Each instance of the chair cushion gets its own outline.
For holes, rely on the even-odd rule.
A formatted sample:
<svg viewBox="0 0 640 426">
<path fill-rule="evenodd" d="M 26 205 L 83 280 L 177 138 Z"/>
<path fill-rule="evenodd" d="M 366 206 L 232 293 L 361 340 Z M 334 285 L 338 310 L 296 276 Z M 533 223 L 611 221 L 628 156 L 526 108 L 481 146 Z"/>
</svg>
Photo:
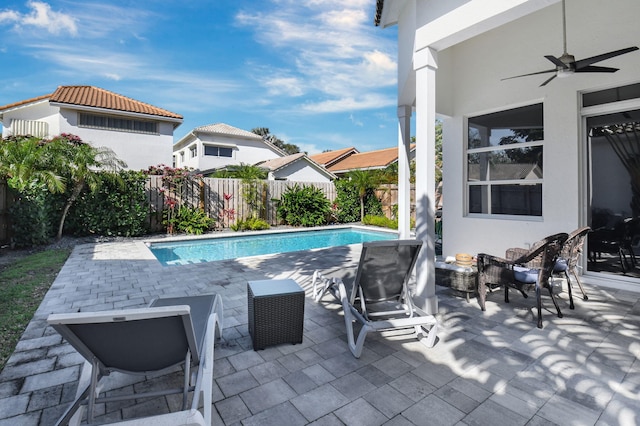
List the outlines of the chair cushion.
<svg viewBox="0 0 640 426">
<path fill-rule="evenodd" d="M 568 267 L 567 262 L 567 260 L 562 258 L 558 258 L 554 266 L 554 270 L 553 271 L 554 273 L 558 273 L 566 271 Z"/>
<path fill-rule="evenodd" d="M 523 283 L 532 284 L 537 282 L 539 271 L 538 269 L 531 269 L 523 267 L 518 266 L 514 266 L 514 279 L 519 282 Z"/>
</svg>

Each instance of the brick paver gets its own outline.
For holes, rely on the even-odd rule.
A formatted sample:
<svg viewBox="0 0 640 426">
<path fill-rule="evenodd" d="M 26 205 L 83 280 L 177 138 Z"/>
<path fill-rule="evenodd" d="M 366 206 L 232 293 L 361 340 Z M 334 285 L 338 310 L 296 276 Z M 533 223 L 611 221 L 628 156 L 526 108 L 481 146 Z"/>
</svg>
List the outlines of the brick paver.
<svg viewBox="0 0 640 426">
<path fill-rule="evenodd" d="M 435 348 L 425 348 L 409 335 L 394 333 L 368 336 L 361 359 L 355 359 L 348 350 L 340 305 L 327 295 L 319 305 L 306 298 L 303 344 L 281 345 L 254 352 L 247 329 L 246 282 L 252 280 L 293 278 L 310 294 L 311 276 L 316 268 L 330 275 L 353 276 L 360 246 L 352 246 L 163 268 L 140 241 L 89 244 L 76 247 L 55 281 L 0 376 L 0 425 L 51 425 L 74 397 L 83 359 L 45 323 L 49 313 L 113 309 L 146 306 L 154 297 L 217 293 L 223 297 L 225 334 L 215 347 L 213 424 L 275 425 L 332 424 L 445 425 L 468 424 L 516 425 L 525 424 L 631 425 L 640 423 L 640 293 L 603 288 L 589 288 L 589 301 L 577 300 L 575 311 L 569 310 L 565 292 L 559 298 L 565 316 L 561 320 L 545 309 L 543 330 L 535 328 L 534 301 L 514 295 L 510 304 L 503 303 L 501 291 L 488 294 L 487 311 L 483 313 L 474 299 L 470 303 L 449 294 L 449 289 L 438 287 L 440 332 Z M 99 406 L 99 422 L 179 410 L 178 399 L 167 397 L 131 403 L 113 403 Z M 139 388 L 154 384 L 140 380 L 118 385 Z M 170 382 L 178 376 L 170 374 L 152 380 Z"/>
</svg>

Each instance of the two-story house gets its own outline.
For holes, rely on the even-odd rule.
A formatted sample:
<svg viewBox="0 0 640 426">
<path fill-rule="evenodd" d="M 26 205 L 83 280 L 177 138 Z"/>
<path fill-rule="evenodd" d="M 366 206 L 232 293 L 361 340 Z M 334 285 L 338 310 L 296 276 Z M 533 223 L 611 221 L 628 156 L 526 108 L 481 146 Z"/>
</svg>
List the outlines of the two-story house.
<svg viewBox="0 0 640 426">
<path fill-rule="evenodd" d="M 129 170 L 140 170 L 156 164 L 166 164 L 171 161 L 174 130 L 183 122 L 183 117 L 176 113 L 93 86 L 59 86 L 53 93 L 5 105 L 0 107 L 0 121 L 3 127 L 2 137 L 24 135 L 48 138 L 64 133 L 76 134 L 84 141 L 98 147 L 106 147 L 112 149 L 119 158 L 127 163 Z"/>
<path fill-rule="evenodd" d="M 247 164 L 251 165 L 268 160 L 283 157 L 286 153 L 257 134 L 234 127 L 224 123 L 216 123 L 195 128 L 173 145 L 173 167 L 190 167 L 200 171 L 205 174 L 230 165 Z"/>
</svg>

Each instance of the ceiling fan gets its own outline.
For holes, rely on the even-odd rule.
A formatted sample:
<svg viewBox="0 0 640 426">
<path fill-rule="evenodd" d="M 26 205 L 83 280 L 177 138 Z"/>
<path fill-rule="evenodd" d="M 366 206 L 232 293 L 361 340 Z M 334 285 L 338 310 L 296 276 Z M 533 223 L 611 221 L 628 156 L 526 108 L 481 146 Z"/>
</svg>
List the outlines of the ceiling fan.
<svg viewBox="0 0 640 426">
<path fill-rule="evenodd" d="M 549 55 L 544 56 L 555 65 L 555 68 L 506 78 L 501 79 L 506 80 L 515 78 L 548 73 L 556 73 L 540 85 L 540 87 L 545 86 L 556 77 L 567 77 L 575 73 L 595 72 L 598 73 L 612 73 L 619 70 L 616 68 L 597 66 L 592 65 L 592 64 L 621 55 L 640 49 L 636 46 L 630 47 L 605 53 L 576 61 L 574 56 L 567 52 L 566 23 L 565 4 L 565 0 L 562 0 L 563 36 L 563 53 L 560 57 L 556 57 Z"/>
</svg>

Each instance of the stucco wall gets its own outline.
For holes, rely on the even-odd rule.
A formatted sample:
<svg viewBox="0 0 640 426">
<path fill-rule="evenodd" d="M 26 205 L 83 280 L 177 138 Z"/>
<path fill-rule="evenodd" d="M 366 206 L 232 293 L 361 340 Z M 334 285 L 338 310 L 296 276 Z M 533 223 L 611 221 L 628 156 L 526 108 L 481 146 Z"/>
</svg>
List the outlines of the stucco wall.
<svg viewBox="0 0 640 426">
<path fill-rule="evenodd" d="M 252 165 L 262 161 L 282 157 L 271 149 L 260 140 L 252 140 L 221 135 L 202 134 L 198 133 L 198 137 L 189 142 L 185 143 L 183 147 L 173 154 L 178 158 L 180 157 L 180 152 L 184 152 L 184 163 L 178 161 L 177 166 L 180 167 L 186 166 L 201 170 L 207 170 L 219 168 L 230 165 L 238 165 L 242 163 Z M 227 147 L 231 147 L 233 153 L 231 157 L 204 156 L 204 145 Z M 193 143 L 197 143 L 197 158 L 191 158 L 189 148 Z"/>
<path fill-rule="evenodd" d="M 284 178 L 289 181 L 302 182 L 320 182 L 324 183 L 332 181 L 306 162 L 301 160 L 302 161 L 297 161 L 274 173 L 275 179 Z"/>
<path fill-rule="evenodd" d="M 172 159 L 173 131 L 173 124 L 164 122 L 159 123 L 159 134 L 147 134 L 98 129 L 83 127 L 77 127 L 78 111 L 60 108 L 60 131 L 56 134 L 63 133 L 70 133 L 78 135 L 85 141 L 97 147 L 107 147 L 113 150 L 119 158 L 125 161 L 129 170 L 139 170 L 146 169 L 150 166 L 160 164 L 171 165 Z"/>
<path fill-rule="evenodd" d="M 585 154 L 586 138 L 580 113 L 579 100 L 581 91 L 599 89 L 639 82 L 640 53 L 636 52 L 597 64 L 621 68 L 616 74 L 577 74 L 569 78 L 557 78 L 545 87 L 538 87 L 549 75 L 533 76 L 500 82 L 500 78 L 553 68 L 544 55 L 562 55 L 562 24 L 560 3 L 547 8 L 440 52 L 445 59 L 438 66 L 438 99 L 446 95 L 449 101 L 444 112 L 453 115 L 444 121 L 444 207 L 443 212 L 444 254 L 488 252 L 501 255 L 508 246 L 527 246 L 546 235 L 556 232 L 569 232 L 577 227 L 586 205 L 583 172 L 586 165 Z M 466 166 L 465 137 L 465 117 L 516 107 L 543 101 L 545 131 L 544 158 L 543 218 L 498 219 L 466 216 L 464 170 Z M 634 20 L 640 13 L 640 2 L 620 0 L 605 3 L 595 0 L 567 2 L 568 50 L 579 59 L 638 44 L 640 32 Z"/>
</svg>

